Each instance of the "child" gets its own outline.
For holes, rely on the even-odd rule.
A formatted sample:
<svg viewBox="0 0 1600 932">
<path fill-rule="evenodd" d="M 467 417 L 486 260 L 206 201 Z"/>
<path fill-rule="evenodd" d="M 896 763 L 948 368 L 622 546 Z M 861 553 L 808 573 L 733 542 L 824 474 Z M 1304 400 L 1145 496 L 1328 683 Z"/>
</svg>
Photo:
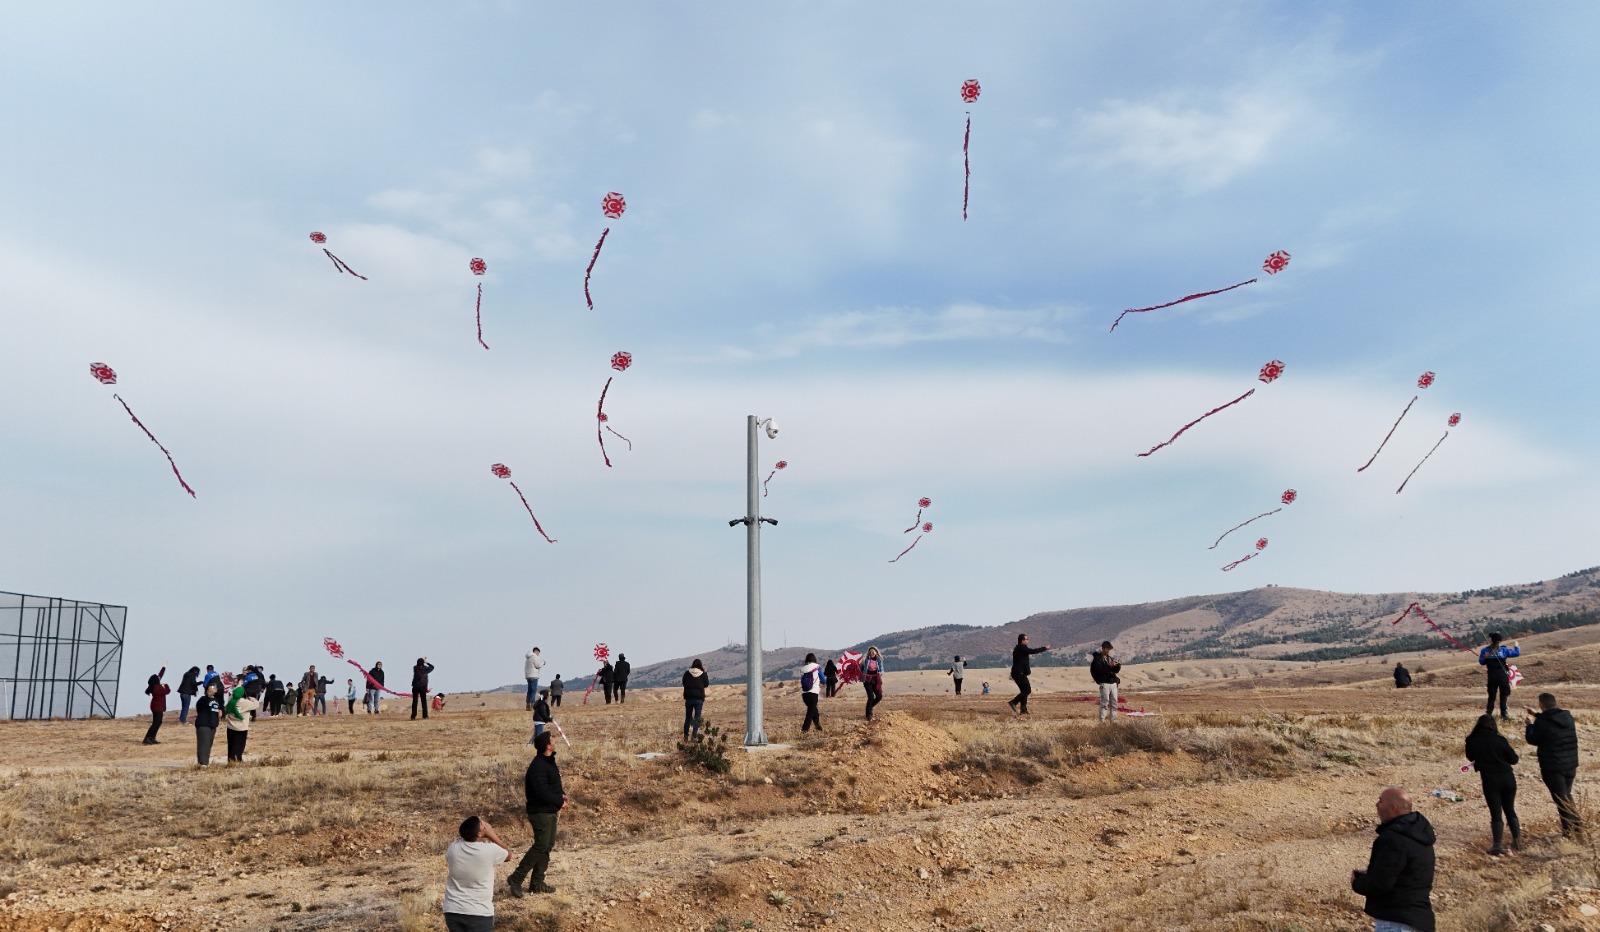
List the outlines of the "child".
<svg viewBox="0 0 1600 932">
<path fill-rule="evenodd" d="M 436 712 L 444 710 L 445 704 L 445 694 L 441 692 L 435 695 L 432 701 L 432 710 Z"/>
</svg>

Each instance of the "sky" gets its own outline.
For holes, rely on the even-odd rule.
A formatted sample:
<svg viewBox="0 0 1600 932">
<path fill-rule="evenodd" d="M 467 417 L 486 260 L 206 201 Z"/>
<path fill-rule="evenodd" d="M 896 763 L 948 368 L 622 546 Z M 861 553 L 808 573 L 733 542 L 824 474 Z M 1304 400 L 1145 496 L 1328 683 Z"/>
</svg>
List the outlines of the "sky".
<svg viewBox="0 0 1600 932">
<path fill-rule="evenodd" d="M 9 4 L 0 14 L 0 590 L 128 605 L 122 711 L 158 666 L 263 664 L 283 677 L 330 665 L 321 638 L 396 671 L 427 654 L 440 690 L 519 682 L 521 654 L 536 643 L 566 679 L 586 679 L 599 640 L 641 664 L 745 641 L 744 507 L 746 415 L 777 418 L 779 437 L 760 441 L 761 477 L 785 459 L 762 504 L 764 644 L 842 647 L 881 632 L 948 623 L 994 625 L 1044 611 L 1281 585 L 1354 592 L 1453 590 L 1541 579 L 1600 563 L 1600 432 L 1595 432 L 1597 142 L 1583 89 L 1600 85 L 1600 7 L 1563 2 L 1530 17 L 1502 4 L 1228 3 L 551 3 Z M 1251 286 L 1110 323 L 1121 312 L 1253 279 Z M 192 500 L 113 393 L 162 441 L 197 494 Z M 893 565 L 922 495 L 935 530 Z M 1147 458 L 1135 456 L 1251 387 L 1257 391 Z M 593 435 L 599 389 L 614 375 L 607 405 L 611 469 Z M 493 463 L 505 463 L 555 545 L 544 542 Z M 1296 502 L 1207 549 L 1229 526 L 1274 508 L 1287 487 Z M 970 113 L 970 212 L 962 221 L 962 139 Z M 1370 469 L 1357 473 L 1411 397 L 1419 397 Z M 340 273 L 307 237 L 314 230 L 364 281 Z M 602 229 L 608 233 L 585 307 L 582 277 Z M 1461 420 L 1400 495 L 1395 493 L 1459 411 Z M 607 191 L 627 197 L 620 219 L 600 213 Z M 89 376 L 91 361 L 118 371 L 114 388 Z M 1278 249 L 1293 257 L 1280 275 L 1260 267 Z M 1255 376 L 1273 358 L 1286 369 L 1271 385 Z"/>
</svg>

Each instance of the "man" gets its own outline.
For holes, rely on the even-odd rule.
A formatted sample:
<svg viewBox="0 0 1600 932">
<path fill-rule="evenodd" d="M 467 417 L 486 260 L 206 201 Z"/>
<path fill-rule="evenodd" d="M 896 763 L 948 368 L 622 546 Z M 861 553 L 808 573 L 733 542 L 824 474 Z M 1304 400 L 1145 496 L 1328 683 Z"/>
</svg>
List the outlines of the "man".
<svg viewBox="0 0 1600 932">
<path fill-rule="evenodd" d="M 1383 790 L 1377 802 L 1377 811 L 1380 821 L 1366 871 L 1352 871 L 1351 886 L 1353 891 L 1366 897 L 1365 912 L 1375 920 L 1374 932 L 1435 932 L 1435 919 L 1431 904 L 1431 891 L 1435 867 L 1434 844 L 1436 836 L 1431 825 L 1423 815 L 1412 811 L 1412 799 L 1402 787 L 1392 786 Z"/>
<path fill-rule="evenodd" d="M 281 715 L 286 696 L 286 688 L 284 683 L 277 679 L 276 675 L 272 673 L 265 688 L 264 696 L 268 707 L 269 714 L 273 716 Z"/>
<path fill-rule="evenodd" d="M 1397 662 L 1393 675 L 1396 688 L 1402 689 L 1409 688 L 1412 682 L 1411 674 L 1408 669 L 1404 667 L 1402 663 Z"/>
<path fill-rule="evenodd" d="M 411 685 L 412 698 L 411 719 L 415 721 L 420 706 L 423 720 L 428 719 L 428 694 L 429 682 L 428 677 L 435 668 L 432 664 L 428 663 L 426 657 L 420 657 L 413 669 L 413 677 Z"/>
<path fill-rule="evenodd" d="M 314 715 L 327 715 L 326 697 L 327 687 L 335 681 L 331 678 L 318 675 L 316 679 L 315 690 L 315 697 L 312 711 Z"/>
<path fill-rule="evenodd" d="M 220 674 L 216 672 L 213 665 L 207 664 L 206 671 L 201 681 L 201 689 L 215 680 L 220 692 L 223 688 Z"/>
<path fill-rule="evenodd" d="M 1511 687 L 1507 659 L 1520 656 L 1520 647 L 1515 640 L 1509 648 L 1501 646 L 1502 637 L 1499 632 L 1489 633 L 1490 643 L 1479 651 L 1479 664 L 1486 667 L 1488 697 L 1485 714 L 1493 714 L 1496 694 L 1499 694 L 1500 714 L 1503 721 L 1510 721 L 1507 705 Z"/>
<path fill-rule="evenodd" d="M 1027 705 L 1028 697 L 1032 691 L 1029 679 L 1031 672 L 1031 655 L 1050 650 L 1050 646 L 1033 649 L 1028 646 L 1028 635 L 1019 633 L 1017 643 L 1014 649 L 1010 676 L 1019 688 L 1019 695 L 1007 702 L 1009 706 L 1025 715 L 1030 714 Z"/>
<path fill-rule="evenodd" d="M 1556 698 L 1551 693 L 1542 693 L 1537 697 L 1542 711 L 1536 712 L 1531 708 L 1526 709 L 1525 740 L 1536 747 L 1541 777 L 1558 809 L 1563 836 L 1578 837 L 1582 830 L 1581 821 L 1574 805 L 1572 792 L 1579 756 L 1575 724 L 1570 711 L 1558 708 Z"/>
<path fill-rule="evenodd" d="M 1121 663 L 1111 657 L 1113 646 L 1110 641 L 1103 641 L 1099 651 L 1094 654 L 1091 660 L 1090 671 L 1093 681 L 1099 685 L 1098 721 L 1114 720 L 1119 702 L 1118 689 L 1120 682 L 1119 674 Z"/>
<path fill-rule="evenodd" d="M 960 655 L 955 655 L 947 674 L 952 677 L 954 686 L 954 694 L 958 696 L 962 694 L 962 685 L 966 663 L 962 659 Z"/>
<path fill-rule="evenodd" d="M 614 667 L 610 661 L 606 660 L 597 675 L 603 690 L 605 704 L 611 704 L 613 697 L 613 685 Z"/>
<path fill-rule="evenodd" d="M 560 674 L 556 674 L 549 688 L 550 697 L 553 707 L 560 707 L 562 703 L 562 698 L 564 691 L 564 683 L 561 679 Z"/>
<path fill-rule="evenodd" d="M 555 888 L 544 881 L 556 836 L 559 811 L 567 805 L 568 798 L 563 790 L 550 731 L 543 731 L 534 740 L 536 754 L 525 774 L 525 793 L 527 814 L 535 835 L 532 845 L 507 880 L 511 893 L 515 898 L 523 895 L 522 882 L 527 877 L 529 891 L 536 893 L 555 893 Z"/>
<path fill-rule="evenodd" d="M 443 904 L 444 918 L 448 932 L 492 932 L 494 921 L 493 896 L 495 866 L 509 860 L 509 852 L 488 822 L 475 815 L 467 818 L 459 827 L 460 839 L 452 842 L 444 855 L 448 868 Z"/>
<path fill-rule="evenodd" d="M 527 709 L 531 711 L 540 692 L 539 688 L 540 672 L 545 663 L 542 657 L 540 648 L 535 645 L 525 656 L 524 670 L 527 683 L 527 690 L 526 701 Z"/>
<path fill-rule="evenodd" d="M 300 699 L 297 710 L 297 715 L 307 715 L 314 714 L 314 700 L 316 692 L 316 686 L 318 675 L 313 664 L 301 678 L 298 685 Z"/>
<path fill-rule="evenodd" d="M 372 714 L 381 714 L 382 687 L 386 685 L 385 674 L 381 660 L 374 663 L 373 668 L 367 672 L 371 680 L 370 684 L 372 696 Z"/>
<path fill-rule="evenodd" d="M 619 654 L 618 660 L 613 669 L 613 687 L 618 704 L 624 703 L 627 683 L 631 670 L 631 665 L 626 659 L 625 654 Z"/>
<path fill-rule="evenodd" d="M 546 730 L 547 726 L 554 722 L 549 702 L 550 690 L 548 688 L 541 690 L 533 708 L 533 735 L 527 743 L 531 745 L 536 738 Z"/>
</svg>

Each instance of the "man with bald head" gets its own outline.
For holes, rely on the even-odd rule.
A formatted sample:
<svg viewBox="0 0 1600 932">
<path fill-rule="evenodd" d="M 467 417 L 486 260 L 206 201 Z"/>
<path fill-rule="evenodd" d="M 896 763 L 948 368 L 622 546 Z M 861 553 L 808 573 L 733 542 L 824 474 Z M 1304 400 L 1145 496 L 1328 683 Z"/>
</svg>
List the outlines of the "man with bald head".
<svg viewBox="0 0 1600 932">
<path fill-rule="evenodd" d="M 1425 816 L 1413 811 L 1411 798 L 1404 788 L 1393 785 L 1382 790 L 1376 805 L 1380 822 L 1366 871 L 1352 871 L 1351 884 L 1353 891 L 1366 897 L 1365 912 L 1375 920 L 1374 932 L 1435 932 L 1435 917 L 1430 903 L 1435 864 L 1434 853 L 1435 832 Z"/>
</svg>

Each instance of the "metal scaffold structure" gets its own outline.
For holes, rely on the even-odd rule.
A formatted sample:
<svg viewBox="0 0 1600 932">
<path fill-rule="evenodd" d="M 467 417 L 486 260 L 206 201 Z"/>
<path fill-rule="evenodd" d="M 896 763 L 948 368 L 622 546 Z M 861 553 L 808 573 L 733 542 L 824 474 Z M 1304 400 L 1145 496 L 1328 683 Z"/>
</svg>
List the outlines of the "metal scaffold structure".
<svg viewBox="0 0 1600 932">
<path fill-rule="evenodd" d="M 120 606 L 0 591 L 0 719 L 29 719 L 115 717 L 127 608 Z"/>
</svg>

